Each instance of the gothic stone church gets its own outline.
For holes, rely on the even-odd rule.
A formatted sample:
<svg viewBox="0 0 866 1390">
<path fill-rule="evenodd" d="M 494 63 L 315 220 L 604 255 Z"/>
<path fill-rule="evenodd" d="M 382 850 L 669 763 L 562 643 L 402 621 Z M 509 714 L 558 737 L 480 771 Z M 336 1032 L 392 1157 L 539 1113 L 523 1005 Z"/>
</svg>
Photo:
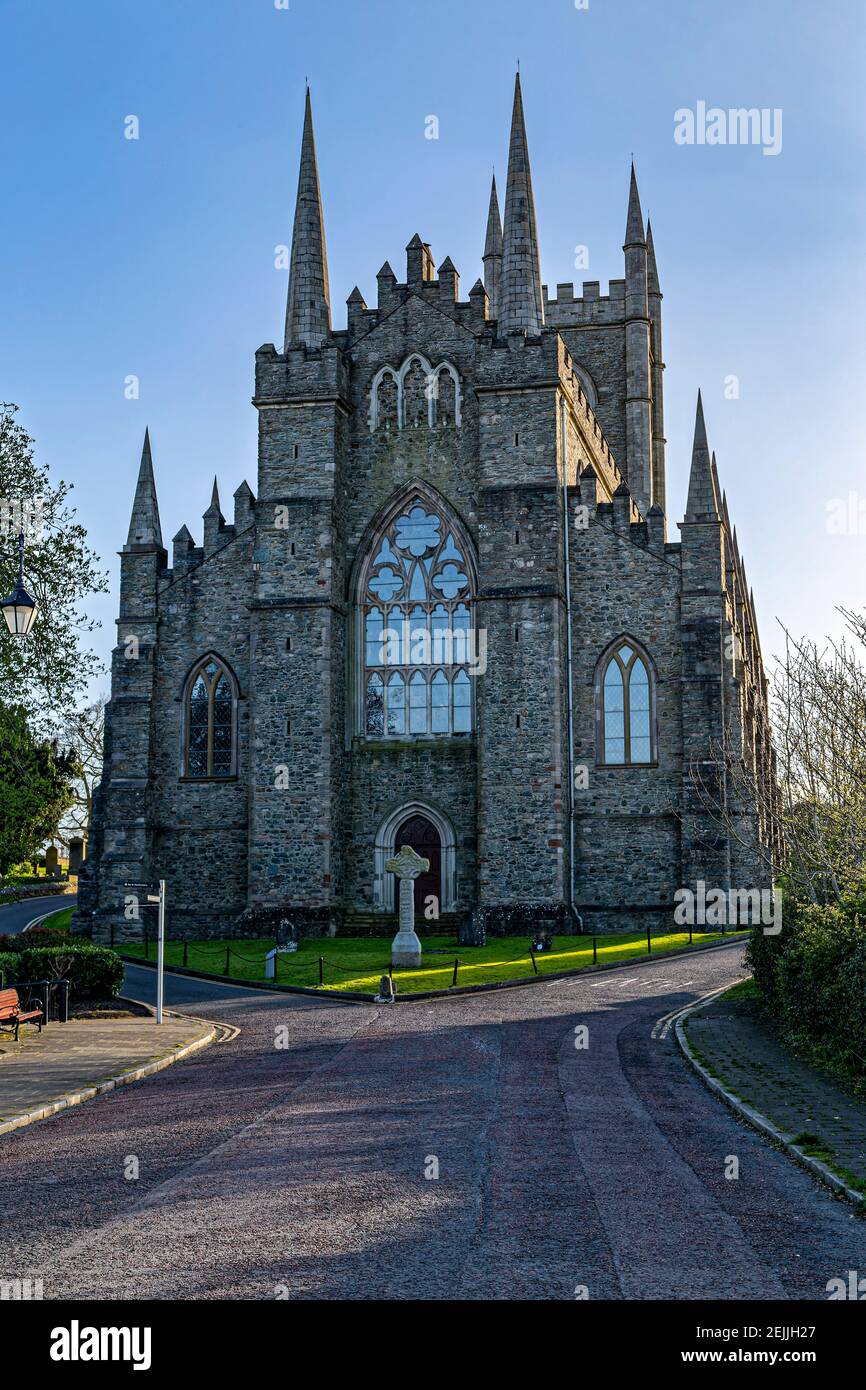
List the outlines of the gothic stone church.
<svg viewBox="0 0 866 1390">
<path fill-rule="evenodd" d="M 304 121 L 284 344 L 256 352 L 254 399 L 259 425 L 257 493 L 241 481 L 228 524 L 215 485 L 199 546 L 185 525 L 174 538 L 170 566 L 162 537 L 150 448 L 146 438 L 122 568 L 106 749 L 77 921 L 100 939 L 141 933 L 125 916 L 126 883 L 167 879 L 172 936 L 263 934 L 283 915 L 305 932 L 392 932 L 396 883 L 385 862 L 407 842 L 431 862 L 416 884 L 416 910 L 462 933 L 525 931 L 546 916 L 562 931 L 635 929 L 671 923 L 675 890 L 701 881 L 719 888 L 763 887 L 765 851 L 775 841 L 774 768 L 755 611 L 699 406 L 687 503 L 678 541 L 669 539 L 666 513 L 661 290 L 651 231 L 644 223 L 632 169 L 621 281 L 558 286 L 553 297 L 543 284 L 520 80 L 516 81 L 503 218 L 492 186 L 482 276 L 462 299 L 451 258 L 439 264 L 418 234 L 409 241 L 403 281 L 384 263 L 373 308 L 353 289 L 345 328 L 332 328 L 324 223 L 309 94 Z"/>
</svg>

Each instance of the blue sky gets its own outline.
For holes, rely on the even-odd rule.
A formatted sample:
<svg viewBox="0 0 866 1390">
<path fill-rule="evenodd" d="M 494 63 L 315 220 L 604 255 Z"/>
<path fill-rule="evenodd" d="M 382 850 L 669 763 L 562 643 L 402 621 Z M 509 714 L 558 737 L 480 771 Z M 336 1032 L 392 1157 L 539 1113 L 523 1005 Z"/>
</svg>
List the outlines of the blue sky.
<svg viewBox="0 0 866 1390">
<path fill-rule="evenodd" d="M 863 80 L 866 24 L 861 0 L 727 0 L 594 0 L 582 11 L 570 0 L 442 0 L 434 6 L 293 0 L 285 11 L 269 0 L 138 0 L 0 0 L 4 69 L 0 92 L 0 147 L 5 187 L 2 211 L 0 395 L 17 402 L 43 460 L 74 485 L 79 512 L 112 575 L 113 595 L 92 605 L 104 623 L 99 645 L 106 656 L 113 640 L 119 548 L 125 536 L 145 423 L 151 431 L 165 540 L 186 522 L 198 540 L 215 472 L 229 519 L 233 490 L 245 476 L 255 489 L 256 421 L 250 402 L 255 347 L 281 337 L 287 274 L 274 268 L 274 247 L 290 238 L 306 76 L 312 85 L 335 326 L 345 325 L 345 300 L 354 284 L 375 304 L 375 273 L 387 257 L 402 278 L 407 241 L 418 230 L 438 261 L 453 257 L 464 297 L 480 272 L 491 165 L 504 181 L 514 66 L 520 59 L 545 282 L 621 278 L 629 157 L 634 152 L 644 209 L 652 218 L 664 299 L 669 520 L 672 539 L 684 505 L 696 389 L 702 385 L 710 435 L 757 600 L 765 655 L 779 646 L 775 619 L 816 636 L 839 627 L 835 605 L 862 605 L 866 591 L 866 515 L 855 534 L 828 534 L 827 504 L 852 492 L 866 511 L 862 432 L 866 298 Z M 703 100 L 710 106 L 782 108 L 784 142 L 777 158 L 753 146 L 682 146 L 674 142 L 674 112 Z M 141 381 L 138 401 L 124 399 L 124 379 L 134 373 Z M 589 270 L 574 270 L 574 247 L 589 246 Z M 140 140 L 124 139 L 124 118 L 140 119 Z M 439 140 L 424 138 L 428 115 L 439 118 Z M 739 400 L 725 399 L 725 381 L 739 378 Z"/>
</svg>

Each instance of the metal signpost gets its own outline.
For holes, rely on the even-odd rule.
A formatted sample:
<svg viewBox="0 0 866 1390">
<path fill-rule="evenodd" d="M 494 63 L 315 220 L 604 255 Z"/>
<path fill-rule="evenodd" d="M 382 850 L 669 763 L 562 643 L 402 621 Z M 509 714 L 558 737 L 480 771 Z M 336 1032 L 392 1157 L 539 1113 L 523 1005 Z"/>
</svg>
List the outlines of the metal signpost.
<svg viewBox="0 0 866 1390">
<path fill-rule="evenodd" d="M 148 894 L 148 902 L 158 904 L 157 980 L 156 1023 L 161 1024 L 163 1020 L 164 980 L 165 913 L 166 899 L 166 880 L 159 879 L 159 891 L 157 895 Z"/>
<path fill-rule="evenodd" d="M 156 980 L 156 1022 L 160 1025 L 163 1021 L 165 924 L 166 908 L 166 881 L 161 878 L 158 882 L 158 895 L 148 891 L 145 901 L 149 904 L 158 905 L 158 942 Z M 148 884 L 128 882 L 123 886 L 134 888 L 150 888 Z"/>
</svg>

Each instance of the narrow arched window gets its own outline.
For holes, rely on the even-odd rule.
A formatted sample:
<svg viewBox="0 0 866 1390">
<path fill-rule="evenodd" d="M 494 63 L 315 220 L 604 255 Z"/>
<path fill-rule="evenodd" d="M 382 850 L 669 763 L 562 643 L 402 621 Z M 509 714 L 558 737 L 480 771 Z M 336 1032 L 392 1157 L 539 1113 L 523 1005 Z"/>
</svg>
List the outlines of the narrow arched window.
<svg viewBox="0 0 866 1390">
<path fill-rule="evenodd" d="M 475 589 L 474 565 L 469 542 L 457 520 L 426 491 L 419 491 L 393 510 L 370 542 L 357 579 L 360 717 L 358 731 L 369 738 L 470 735 L 473 727 L 473 676 L 476 666 L 472 612 Z"/>
<path fill-rule="evenodd" d="M 656 760 L 654 729 L 654 689 L 650 661 L 630 641 L 624 640 L 615 645 L 601 664 L 597 692 L 597 715 L 599 723 L 599 761 L 606 765 L 650 764 Z"/>
<path fill-rule="evenodd" d="M 236 682 L 227 667 L 216 656 L 208 655 L 196 666 L 187 680 L 185 700 L 186 710 L 183 773 L 193 779 L 215 779 L 231 777 L 236 773 L 236 711 L 237 699 Z"/>
</svg>

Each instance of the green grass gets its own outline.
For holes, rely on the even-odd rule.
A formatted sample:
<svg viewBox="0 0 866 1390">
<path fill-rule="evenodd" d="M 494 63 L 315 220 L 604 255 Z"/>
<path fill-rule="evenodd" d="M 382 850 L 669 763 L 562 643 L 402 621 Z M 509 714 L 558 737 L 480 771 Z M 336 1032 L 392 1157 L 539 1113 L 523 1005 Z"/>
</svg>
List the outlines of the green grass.
<svg viewBox="0 0 866 1390">
<path fill-rule="evenodd" d="M 758 999 L 761 997 L 760 992 L 753 978 L 751 977 L 738 983 L 724 993 L 721 998 L 725 1000 L 736 999 Z"/>
<path fill-rule="evenodd" d="M 71 920 L 75 909 L 71 907 L 53 913 L 46 917 L 42 925 L 70 930 Z"/>
<path fill-rule="evenodd" d="M 457 985 L 500 983 L 534 975 L 525 937 L 496 938 L 483 947 L 458 947 L 453 936 L 423 936 L 424 962 L 419 970 L 394 970 L 395 989 L 401 993 L 446 989 L 452 986 L 455 957 L 459 962 Z M 278 983 L 318 988 L 319 978 L 318 959 L 324 957 L 324 988 L 338 992 L 377 993 L 380 977 L 389 970 L 390 938 L 379 937 L 365 938 L 340 937 L 302 940 L 297 952 L 278 957 Z M 187 966 L 201 973 L 226 974 L 252 982 L 264 981 L 264 954 L 274 946 L 271 938 L 251 940 L 189 941 L 187 945 Z M 593 964 L 592 937 L 560 937 L 553 951 L 536 957 L 539 976 L 579 970 Z M 597 937 L 597 958 L 600 965 L 646 958 L 646 933 Z M 688 947 L 688 932 L 653 936 L 653 956 Z M 166 965 L 183 965 L 184 943 L 169 941 L 166 946 Z M 120 949 L 127 956 L 142 957 L 146 951 L 142 943 L 124 943 Z M 695 940 L 721 940 L 721 933 L 695 934 Z M 150 942 L 149 959 L 155 959 L 155 943 Z"/>
</svg>

